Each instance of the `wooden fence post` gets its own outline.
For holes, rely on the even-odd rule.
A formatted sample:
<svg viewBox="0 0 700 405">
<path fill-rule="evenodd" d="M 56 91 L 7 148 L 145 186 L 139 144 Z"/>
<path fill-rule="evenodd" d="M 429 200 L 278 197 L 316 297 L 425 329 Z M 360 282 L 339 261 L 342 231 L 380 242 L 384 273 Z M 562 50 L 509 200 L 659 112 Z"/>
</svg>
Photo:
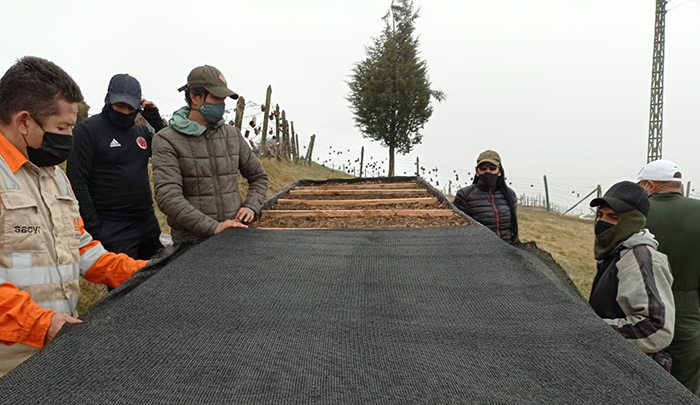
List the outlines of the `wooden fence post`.
<svg viewBox="0 0 700 405">
<path fill-rule="evenodd" d="M 420 172 L 419 157 L 416 157 L 416 176 L 418 177 L 420 176 Z"/>
<path fill-rule="evenodd" d="M 298 134 L 295 134 L 295 143 L 297 146 L 297 160 L 298 160 L 301 154 L 299 141 L 298 136 Z"/>
<path fill-rule="evenodd" d="M 550 209 L 550 201 L 548 189 L 547 177 L 548 176 L 544 175 L 544 182 L 546 201 L 546 209 L 549 213 Z"/>
<path fill-rule="evenodd" d="M 270 106 L 272 89 L 270 84 L 267 89 L 266 100 L 263 111 L 264 113 L 263 125 L 261 142 L 260 147 L 260 154 L 266 149 L 267 137 L 268 123 L 270 111 Z"/>
<path fill-rule="evenodd" d="M 296 137 L 294 127 L 294 122 L 292 121 L 290 122 L 291 128 L 291 144 L 292 148 L 291 149 L 292 159 L 295 161 L 298 157 L 298 146 L 296 142 Z"/>
<path fill-rule="evenodd" d="M 316 135 L 315 134 L 311 136 L 309 146 L 307 153 L 306 161 L 308 165 L 310 165 L 312 161 L 312 156 L 315 139 Z"/>
<path fill-rule="evenodd" d="M 571 211 L 572 210 L 582 202 L 584 201 L 594 193 L 600 193 L 600 186 L 598 186 L 583 198 L 575 204 L 565 212 L 561 215 L 564 215 Z"/>
<path fill-rule="evenodd" d="M 285 160 L 290 160 L 290 156 L 289 129 L 288 122 L 286 118 L 286 111 L 282 109 L 281 118 L 283 143 L 282 149 Z"/>
<path fill-rule="evenodd" d="M 281 156 L 283 152 L 283 143 L 280 137 L 281 124 L 280 119 L 280 111 L 279 104 L 276 104 L 275 113 L 275 121 L 276 123 L 275 128 L 275 132 L 276 142 L 280 146 L 276 146 L 277 150 L 277 156 L 278 160 L 281 160 Z"/>
<path fill-rule="evenodd" d="M 359 172 L 359 177 L 362 178 L 363 176 L 363 170 L 364 152 L 364 145 L 361 149 L 360 167 Z"/>
<path fill-rule="evenodd" d="M 239 96 L 236 107 L 236 111 L 234 124 L 240 131 L 242 128 L 242 121 L 244 113 L 245 107 L 245 101 L 244 97 L 240 96 Z"/>
</svg>

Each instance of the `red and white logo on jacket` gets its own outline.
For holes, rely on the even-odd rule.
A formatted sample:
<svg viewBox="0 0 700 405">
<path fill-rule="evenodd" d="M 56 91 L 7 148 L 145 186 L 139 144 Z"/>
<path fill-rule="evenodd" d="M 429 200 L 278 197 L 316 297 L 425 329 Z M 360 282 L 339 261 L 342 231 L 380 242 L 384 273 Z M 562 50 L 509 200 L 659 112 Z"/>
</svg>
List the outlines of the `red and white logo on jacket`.
<svg viewBox="0 0 700 405">
<path fill-rule="evenodd" d="M 146 149 L 148 145 L 147 146 L 147 141 L 142 137 L 138 137 L 136 140 L 137 145 L 142 149 Z"/>
</svg>

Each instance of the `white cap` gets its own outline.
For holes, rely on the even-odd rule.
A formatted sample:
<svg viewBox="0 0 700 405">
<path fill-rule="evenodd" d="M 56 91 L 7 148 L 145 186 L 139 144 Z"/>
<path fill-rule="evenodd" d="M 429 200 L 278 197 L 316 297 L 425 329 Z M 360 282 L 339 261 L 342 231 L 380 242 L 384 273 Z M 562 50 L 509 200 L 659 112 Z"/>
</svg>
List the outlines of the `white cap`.
<svg viewBox="0 0 700 405">
<path fill-rule="evenodd" d="M 644 180 L 651 181 L 667 181 L 682 182 L 682 175 L 678 166 L 674 163 L 668 160 L 661 159 L 649 163 L 644 167 L 642 168 L 637 177 L 637 182 Z"/>
</svg>

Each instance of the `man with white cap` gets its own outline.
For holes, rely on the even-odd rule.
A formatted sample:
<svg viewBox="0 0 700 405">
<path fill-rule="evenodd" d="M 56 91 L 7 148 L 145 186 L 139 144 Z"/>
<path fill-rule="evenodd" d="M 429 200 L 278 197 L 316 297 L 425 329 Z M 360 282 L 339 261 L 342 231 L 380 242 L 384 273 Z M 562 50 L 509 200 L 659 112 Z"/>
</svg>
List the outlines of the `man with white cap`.
<svg viewBox="0 0 700 405">
<path fill-rule="evenodd" d="M 639 185 L 645 188 L 650 194 L 650 206 L 646 227 L 655 235 L 659 245 L 658 250 L 668 256 L 674 280 L 672 287 L 676 308 L 676 318 L 674 339 L 668 350 L 672 357 L 672 375 L 694 393 L 700 396 L 700 220 L 700 201 L 684 197 L 681 192 L 682 172 L 676 164 L 667 160 L 657 160 L 646 165 L 640 172 L 637 179 Z"/>
</svg>

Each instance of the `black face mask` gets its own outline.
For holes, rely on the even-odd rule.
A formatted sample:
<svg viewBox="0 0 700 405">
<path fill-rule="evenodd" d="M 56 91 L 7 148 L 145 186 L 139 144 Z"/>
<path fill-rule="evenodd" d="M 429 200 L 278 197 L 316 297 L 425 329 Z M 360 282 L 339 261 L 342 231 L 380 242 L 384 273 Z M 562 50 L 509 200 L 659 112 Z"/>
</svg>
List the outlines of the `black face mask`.
<svg viewBox="0 0 700 405">
<path fill-rule="evenodd" d="M 138 113 L 137 111 L 129 114 L 125 114 L 117 111 L 112 108 L 111 105 L 107 105 L 104 110 L 106 111 L 110 122 L 116 126 L 120 128 L 127 129 L 131 128 L 135 124 L 135 120 Z"/>
<path fill-rule="evenodd" d="M 494 173 L 483 173 L 478 176 L 478 182 L 479 186 L 485 189 L 490 189 L 495 187 L 497 183 L 499 176 L 498 174 Z"/>
<path fill-rule="evenodd" d="M 73 139 L 72 135 L 66 135 L 48 132 L 44 130 L 44 134 L 41 147 L 38 150 L 27 145 L 28 160 L 37 166 L 42 167 L 55 166 L 67 160 L 71 152 L 73 144 Z"/>
<path fill-rule="evenodd" d="M 595 221 L 594 230 L 595 235 L 600 235 L 604 232 L 614 227 L 615 225 L 611 223 L 605 221 L 599 220 Z"/>
</svg>

